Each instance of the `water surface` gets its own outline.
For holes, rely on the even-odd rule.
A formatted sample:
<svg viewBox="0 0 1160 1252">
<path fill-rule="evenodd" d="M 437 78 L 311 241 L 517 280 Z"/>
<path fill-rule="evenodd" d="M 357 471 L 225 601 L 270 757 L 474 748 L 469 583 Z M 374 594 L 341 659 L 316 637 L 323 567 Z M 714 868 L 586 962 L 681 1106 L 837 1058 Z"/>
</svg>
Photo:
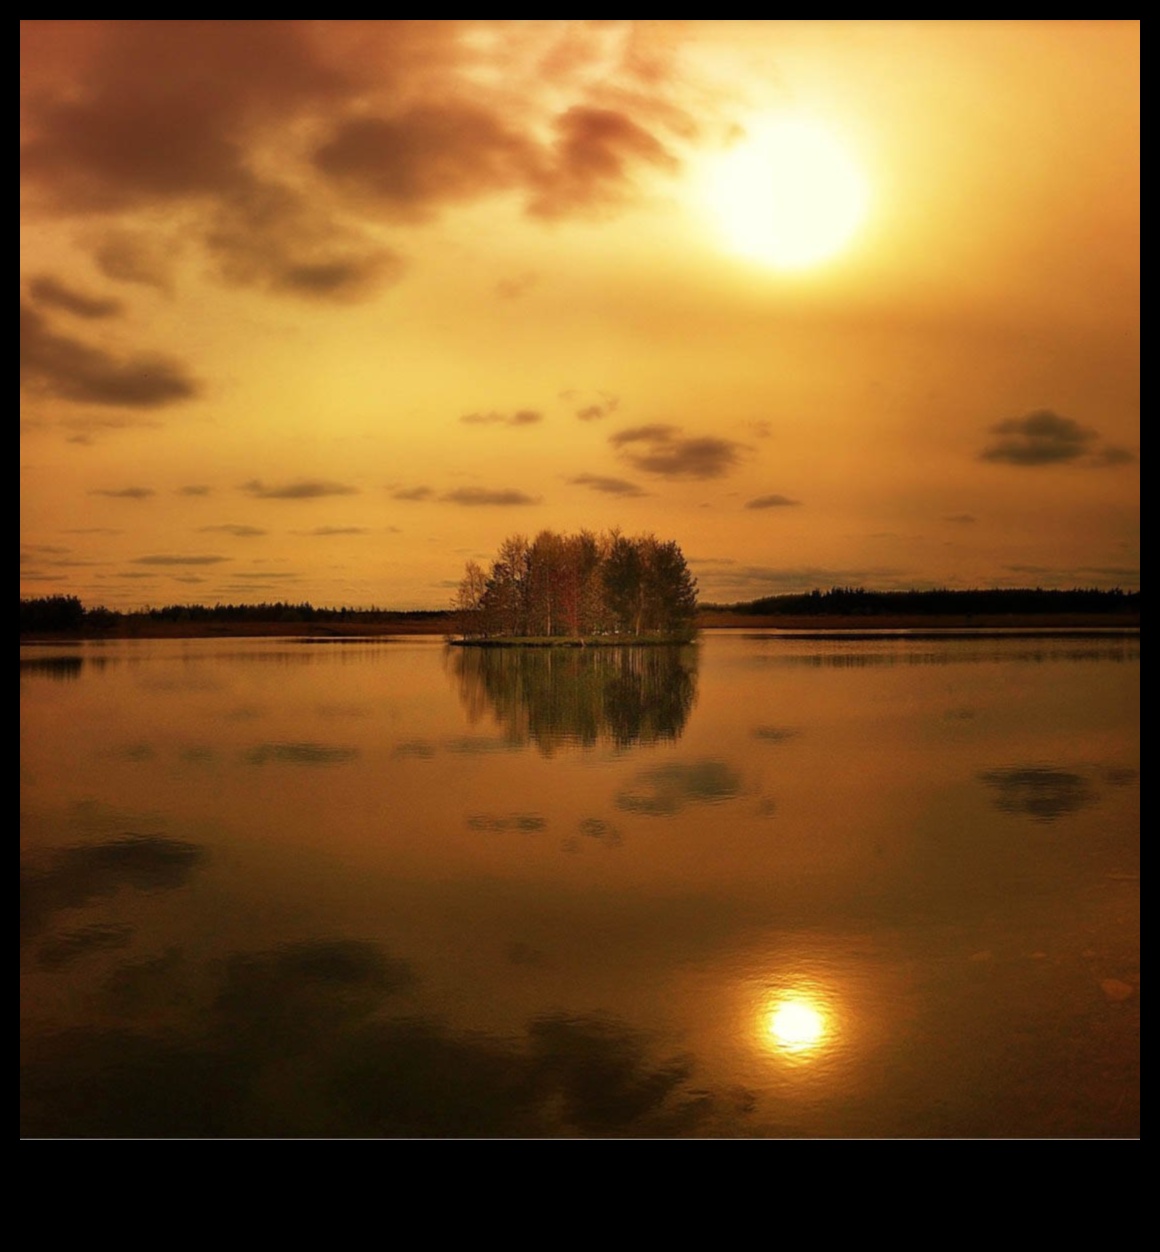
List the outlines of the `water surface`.
<svg viewBox="0 0 1160 1252">
<path fill-rule="evenodd" d="M 709 631 L 695 647 L 521 652 L 449 648 L 432 638 L 318 643 L 289 640 L 135 641 L 21 649 L 21 827 L 22 1131 L 26 1136 L 1055 1137 L 1139 1135 L 1139 635 L 803 638 Z"/>
</svg>

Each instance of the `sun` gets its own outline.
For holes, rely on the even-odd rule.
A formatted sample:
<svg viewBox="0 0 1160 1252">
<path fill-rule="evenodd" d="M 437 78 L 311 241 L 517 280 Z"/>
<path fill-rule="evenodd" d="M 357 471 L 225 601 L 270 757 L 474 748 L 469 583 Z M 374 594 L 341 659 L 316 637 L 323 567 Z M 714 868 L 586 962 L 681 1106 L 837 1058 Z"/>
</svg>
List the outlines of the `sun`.
<svg viewBox="0 0 1160 1252">
<path fill-rule="evenodd" d="M 834 133 L 814 121 L 782 119 L 752 126 L 744 139 L 727 152 L 707 162 L 702 173 L 703 193 L 726 246 L 735 253 L 783 270 L 802 270 L 829 260 L 848 245 L 867 215 L 870 195 L 865 177 Z"/>
</svg>

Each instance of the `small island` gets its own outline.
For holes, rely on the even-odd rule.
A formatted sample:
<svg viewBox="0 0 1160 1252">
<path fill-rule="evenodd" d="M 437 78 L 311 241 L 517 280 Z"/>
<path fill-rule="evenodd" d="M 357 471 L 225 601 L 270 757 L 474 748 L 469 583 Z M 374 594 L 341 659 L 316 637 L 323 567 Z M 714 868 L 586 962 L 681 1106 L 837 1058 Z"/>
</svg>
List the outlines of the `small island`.
<svg viewBox="0 0 1160 1252">
<path fill-rule="evenodd" d="M 696 634 L 697 586 L 678 543 L 648 534 L 629 538 L 619 532 L 560 534 L 544 529 L 531 541 L 519 534 L 505 539 L 487 571 L 474 561 L 469 561 L 454 600 L 452 644 L 484 646 L 601 646 L 626 644 L 691 642 Z"/>
</svg>

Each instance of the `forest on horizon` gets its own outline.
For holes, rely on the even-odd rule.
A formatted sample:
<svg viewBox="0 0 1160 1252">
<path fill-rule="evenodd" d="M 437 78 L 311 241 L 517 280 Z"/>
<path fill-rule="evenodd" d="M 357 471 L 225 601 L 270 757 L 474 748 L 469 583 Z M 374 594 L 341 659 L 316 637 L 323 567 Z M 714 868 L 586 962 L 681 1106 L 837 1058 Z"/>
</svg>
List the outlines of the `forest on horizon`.
<svg viewBox="0 0 1160 1252">
<path fill-rule="evenodd" d="M 697 612 L 727 612 L 744 616 L 858 616 L 862 617 L 1085 614 L 1126 616 L 1140 613 L 1140 591 L 1079 588 L 1060 590 L 1042 588 L 884 591 L 838 587 L 799 594 L 782 594 L 743 602 L 721 603 L 699 602 Z M 384 608 L 318 607 L 308 602 L 266 602 L 254 604 L 176 604 L 125 611 L 85 606 L 77 596 L 57 595 L 20 600 L 20 632 L 110 632 L 132 623 L 180 624 L 222 623 L 335 623 L 351 626 L 452 620 L 456 609 L 394 610 Z"/>
</svg>

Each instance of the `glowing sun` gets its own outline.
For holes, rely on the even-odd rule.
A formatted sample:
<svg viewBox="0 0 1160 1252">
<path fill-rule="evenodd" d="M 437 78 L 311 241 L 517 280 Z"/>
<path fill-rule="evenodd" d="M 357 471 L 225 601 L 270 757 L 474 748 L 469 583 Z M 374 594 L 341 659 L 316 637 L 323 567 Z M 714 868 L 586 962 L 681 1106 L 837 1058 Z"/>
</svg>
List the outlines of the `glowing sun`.
<svg viewBox="0 0 1160 1252">
<path fill-rule="evenodd" d="M 850 241 L 866 216 L 870 194 L 863 174 L 833 133 L 813 122 L 784 120 L 753 127 L 745 140 L 707 164 L 704 171 L 704 193 L 728 248 L 737 253 L 784 270 L 799 270 L 818 264 L 840 252 Z"/>
</svg>

